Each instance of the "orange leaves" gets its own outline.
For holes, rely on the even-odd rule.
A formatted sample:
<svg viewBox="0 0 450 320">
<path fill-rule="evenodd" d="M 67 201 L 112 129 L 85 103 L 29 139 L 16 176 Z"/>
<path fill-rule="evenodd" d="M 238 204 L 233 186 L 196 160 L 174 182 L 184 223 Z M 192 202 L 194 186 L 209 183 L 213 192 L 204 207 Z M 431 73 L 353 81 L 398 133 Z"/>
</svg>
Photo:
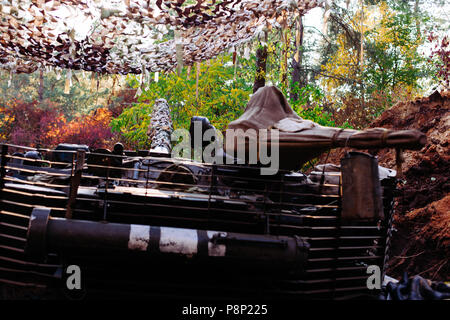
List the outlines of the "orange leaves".
<svg viewBox="0 0 450 320">
<path fill-rule="evenodd" d="M 64 118 L 63 124 L 48 132 L 47 136 L 51 141 L 53 138 L 52 145 L 60 143 L 68 143 L 85 144 L 93 148 L 97 148 L 106 147 L 110 144 L 113 137 L 109 124 L 111 123 L 112 112 L 105 108 L 99 108 L 86 115 L 79 116 L 67 123 Z"/>
<path fill-rule="evenodd" d="M 92 148 L 110 147 L 116 137 L 111 131 L 110 124 L 112 116 L 112 112 L 106 108 L 101 108 L 93 111 L 86 115 L 81 115 L 69 121 L 65 117 L 59 107 L 50 102 L 43 108 L 35 101 L 29 103 L 18 100 L 12 100 L 5 106 L 0 106 L 0 140 L 7 141 L 16 144 L 32 146 L 54 147 L 60 143 L 69 143 L 86 144 Z"/>
<path fill-rule="evenodd" d="M 1 106 L 0 107 L 0 141 L 7 141 L 10 132 L 15 119 L 14 115 L 9 113 L 7 109 Z"/>
</svg>

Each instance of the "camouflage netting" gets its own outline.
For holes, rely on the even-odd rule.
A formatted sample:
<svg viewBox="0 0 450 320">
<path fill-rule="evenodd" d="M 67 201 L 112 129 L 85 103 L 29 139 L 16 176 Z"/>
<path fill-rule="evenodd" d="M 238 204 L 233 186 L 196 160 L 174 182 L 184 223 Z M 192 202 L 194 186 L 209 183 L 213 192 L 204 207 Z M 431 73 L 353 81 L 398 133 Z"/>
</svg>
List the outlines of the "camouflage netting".
<svg viewBox="0 0 450 320">
<path fill-rule="evenodd" d="M 55 67 L 91 71 L 102 73 L 143 73 L 172 70 L 177 66 L 177 62 L 182 60 L 184 65 L 191 65 L 195 62 L 210 59 L 225 51 L 239 46 L 257 37 L 261 37 L 267 29 L 279 26 L 313 8 L 321 5 L 323 0 L 175 0 L 170 1 L 154 0 L 116 0 L 110 1 L 88 0 L 61 0 L 57 1 L 33 0 L 0 0 L 0 67 L 15 72 L 30 73 L 39 68 Z M 164 41 L 164 34 L 175 31 L 175 39 Z"/>
</svg>

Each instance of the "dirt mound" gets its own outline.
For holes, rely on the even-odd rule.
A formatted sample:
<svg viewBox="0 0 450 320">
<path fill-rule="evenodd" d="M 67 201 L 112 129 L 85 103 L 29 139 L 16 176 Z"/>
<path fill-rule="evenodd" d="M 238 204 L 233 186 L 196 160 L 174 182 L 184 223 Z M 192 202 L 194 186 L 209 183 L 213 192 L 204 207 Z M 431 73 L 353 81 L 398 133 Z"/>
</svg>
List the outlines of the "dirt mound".
<svg viewBox="0 0 450 320">
<path fill-rule="evenodd" d="M 395 214 L 394 226 L 398 230 L 393 237 L 390 266 L 388 270 L 389 275 L 399 277 L 405 270 L 412 276 L 418 274 L 433 280 L 449 280 L 450 242 L 450 219 L 449 215 L 450 209 L 449 197 L 450 185 L 450 93 L 442 94 L 436 92 L 429 97 L 399 103 L 384 112 L 377 120 L 372 123 L 370 127 L 382 127 L 390 129 L 415 129 L 419 130 L 427 135 L 427 144 L 421 151 L 407 151 L 403 152 L 404 161 L 402 165 L 402 182 L 399 186 L 401 196 L 397 200 Z M 395 150 L 383 149 L 367 151 L 372 154 L 378 156 L 380 165 L 396 170 Z M 349 149 L 338 149 L 322 156 L 319 162 L 338 163 Z"/>
<path fill-rule="evenodd" d="M 437 91 L 429 97 L 410 102 L 399 103 L 382 114 L 371 126 L 376 127 L 383 127 L 397 129 L 417 129 L 425 133 L 428 139 L 427 145 L 421 151 L 405 151 L 403 169 L 405 183 L 402 187 L 402 196 L 399 200 L 397 213 L 404 214 L 410 210 L 423 207 L 446 196 L 449 192 L 450 186 L 450 94 L 441 96 Z M 381 164 L 390 168 L 395 168 L 395 150 L 383 150 L 377 154 Z"/>
<path fill-rule="evenodd" d="M 450 195 L 447 195 L 446 197 L 438 201 L 432 203 L 424 208 L 417 209 L 407 214 L 404 219 L 407 223 L 411 221 L 416 232 L 416 240 L 419 240 L 417 234 L 419 234 L 424 237 L 423 241 L 431 240 L 435 241 L 437 246 L 450 250 Z"/>
<path fill-rule="evenodd" d="M 411 275 L 419 275 L 432 280 L 448 280 L 450 270 L 450 195 L 448 195 L 440 200 L 432 203 L 423 208 L 414 210 L 403 216 L 396 214 L 394 223 L 398 231 L 395 235 L 388 272 L 391 275 L 400 276 L 402 271 L 407 271 Z"/>
</svg>

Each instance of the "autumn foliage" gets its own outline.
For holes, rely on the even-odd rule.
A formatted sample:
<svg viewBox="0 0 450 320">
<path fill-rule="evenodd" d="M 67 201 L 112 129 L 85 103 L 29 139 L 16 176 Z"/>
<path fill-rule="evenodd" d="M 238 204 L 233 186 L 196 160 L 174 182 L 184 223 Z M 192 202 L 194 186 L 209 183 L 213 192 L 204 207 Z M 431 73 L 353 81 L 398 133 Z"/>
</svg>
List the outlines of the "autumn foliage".
<svg viewBox="0 0 450 320">
<path fill-rule="evenodd" d="M 436 64 L 438 70 L 437 73 L 437 77 L 440 79 L 447 90 L 450 90 L 450 38 L 447 36 L 440 38 L 433 33 L 429 33 L 428 40 L 434 45 L 430 57 L 430 63 L 432 58 L 437 60 Z"/>
<path fill-rule="evenodd" d="M 85 144 L 93 148 L 101 148 L 110 147 L 114 139 L 114 135 L 111 131 L 109 124 L 111 120 L 112 112 L 105 108 L 99 108 L 86 115 L 82 115 L 77 117 L 71 121 L 67 122 L 65 118 L 61 116 L 60 121 L 53 123 L 54 127 L 49 130 L 45 135 L 45 139 L 49 142 L 45 145 L 55 146 L 59 143 L 66 143 Z"/>
<path fill-rule="evenodd" d="M 110 147 L 117 139 L 116 135 L 111 132 L 110 125 L 112 112 L 106 108 L 100 108 L 85 115 L 80 115 L 69 121 L 66 118 L 58 106 L 49 101 L 40 104 L 35 101 L 29 103 L 18 100 L 12 100 L 5 105 L 0 107 L 1 114 L 0 121 L 0 140 L 14 144 L 31 146 L 54 147 L 60 143 L 69 143 L 86 144 L 92 148 L 99 148 Z"/>
<path fill-rule="evenodd" d="M 0 106 L 2 110 L 2 117 L 1 122 L 2 134 L 1 136 L 2 140 L 15 144 L 35 146 L 48 144 L 47 133 L 53 129 L 61 125 L 63 120 L 62 113 L 58 111 L 50 101 L 47 109 L 42 108 L 38 106 L 38 102 L 34 101 L 29 104 L 17 99 L 9 100 L 6 105 Z"/>
</svg>

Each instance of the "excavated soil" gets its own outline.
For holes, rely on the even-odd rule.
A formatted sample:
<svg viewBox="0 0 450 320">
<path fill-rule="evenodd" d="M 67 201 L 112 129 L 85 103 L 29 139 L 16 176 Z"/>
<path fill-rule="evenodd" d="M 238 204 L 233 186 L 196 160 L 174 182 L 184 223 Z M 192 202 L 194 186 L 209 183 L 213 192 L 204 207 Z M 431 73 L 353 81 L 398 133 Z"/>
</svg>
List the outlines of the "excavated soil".
<svg viewBox="0 0 450 320">
<path fill-rule="evenodd" d="M 415 129 L 419 130 L 427 135 L 427 144 L 421 151 L 403 151 L 402 181 L 399 185 L 400 195 L 396 200 L 394 223 L 395 230 L 391 248 L 389 266 L 387 272 L 390 276 L 398 278 L 406 271 L 410 276 L 419 275 L 432 280 L 448 281 L 450 277 L 450 148 L 450 93 L 442 94 L 436 92 L 430 97 L 399 103 L 384 112 L 371 126 L 402 130 L 407 129 Z M 383 149 L 366 151 L 378 156 L 380 165 L 396 170 L 395 150 Z M 320 159 L 321 163 L 327 162 L 339 164 L 340 160 L 349 149 L 338 149 L 332 151 L 329 155 L 325 154 Z"/>
</svg>

